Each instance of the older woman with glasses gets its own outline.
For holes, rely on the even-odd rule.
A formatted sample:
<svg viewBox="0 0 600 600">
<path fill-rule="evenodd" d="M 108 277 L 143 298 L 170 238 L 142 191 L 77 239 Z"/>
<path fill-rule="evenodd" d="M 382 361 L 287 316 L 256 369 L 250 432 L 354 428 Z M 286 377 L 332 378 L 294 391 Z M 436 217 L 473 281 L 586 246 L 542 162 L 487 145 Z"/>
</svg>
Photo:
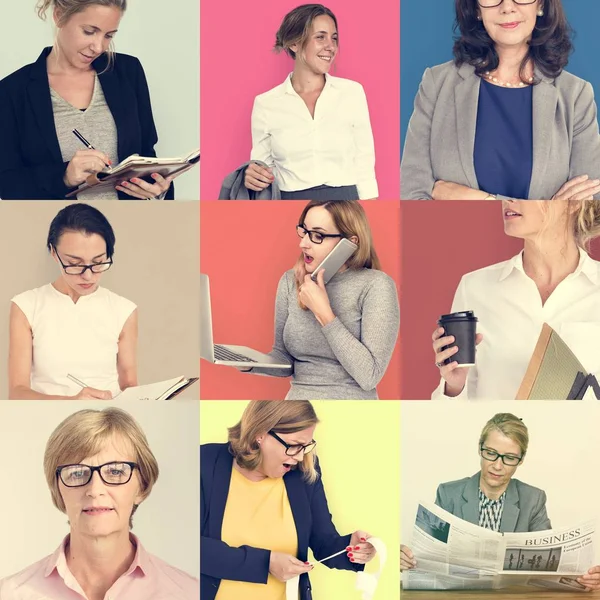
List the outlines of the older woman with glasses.
<svg viewBox="0 0 600 600">
<path fill-rule="evenodd" d="M 284 273 L 278 285 L 275 313 L 275 342 L 270 355 L 279 362 L 284 361 L 293 365 L 288 369 L 253 368 L 249 372 L 277 376 L 292 376 L 292 385 L 286 399 L 377 399 L 376 387 L 384 375 L 392 356 L 399 330 L 399 306 L 395 281 L 381 270 L 368 221 L 361 205 L 355 201 L 313 201 L 307 204 L 300 216 L 296 230 L 301 240 L 299 245 L 301 252 L 294 268 Z M 348 239 L 359 247 L 325 286 L 323 270 L 319 271 L 315 281 L 310 277 L 341 239 Z"/>
<path fill-rule="evenodd" d="M 228 444 L 206 444 L 201 446 L 201 595 L 204 600 L 279 600 L 293 589 L 293 597 L 308 600 L 312 597 L 308 573 L 314 568 L 307 560 L 309 546 L 318 561 L 330 568 L 360 571 L 376 554 L 375 548 L 368 542 L 369 534 L 361 530 L 341 537 L 337 532 L 328 509 L 320 468 L 316 456 L 314 434 L 318 419 L 313 407 L 308 401 L 289 402 L 253 401 L 248 404 L 239 423 L 229 429 Z"/>
<path fill-rule="evenodd" d="M 569 26 L 560 0 L 455 0 L 458 37 L 454 45 L 454 60 L 428 69 L 424 73 L 408 128 L 402 162 L 402 180 L 401 199 L 480 200 L 500 198 L 523 199 L 600 199 L 600 138 L 594 93 L 591 84 L 565 71 L 572 47 Z"/>
<path fill-rule="evenodd" d="M 121 390 L 137 385 L 137 309 L 134 303 L 100 286 L 102 274 L 112 266 L 115 241 L 113 229 L 103 214 L 95 208 L 84 204 L 72 204 L 60 211 L 51 223 L 47 239 L 47 247 L 60 271 L 59 277 L 53 282 L 17 295 L 12 299 L 10 313 L 9 370 L 9 395 L 11 399 L 110 399 Z"/>
<path fill-rule="evenodd" d="M 476 525 L 498 532 L 533 532 L 551 529 L 551 523 L 546 510 L 546 495 L 544 491 L 529 485 L 513 477 L 517 469 L 524 461 L 529 441 L 528 430 L 523 421 L 511 413 L 498 413 L 487 422 L 479 437 L 480 470 L 472 476 L 442 484 L 438 487 L 435 503 L 455 516 Z M 596 566 L 577 581 L 590 589 L 600 590 L 600 566 Z M 401 545 L 401 570 L 414 568 L 418 565 L 413 553 L 407 546 Z"/>
<path fill-rule="evenodd" d="M 199 596 L 198 580 L 146 552 L 137 537 L 130 532 L 136 510 L 148 497 L 159 475 L 159 468 L 145 435 L 135 420 L 126 412 L 116 408 L 101 410 L 82 410 L 68 417 L 54 431 L 47 443 L 44 458 L 44 471 L 54 505 L 68 516 L 70 531 L 55 552 L 20 572 L 0 582 L 0 600 L 63 600 L 67 598 L 105 599 L 118 600 L 141 598 L 145 600 L 197 600 Z"/>
</svg>

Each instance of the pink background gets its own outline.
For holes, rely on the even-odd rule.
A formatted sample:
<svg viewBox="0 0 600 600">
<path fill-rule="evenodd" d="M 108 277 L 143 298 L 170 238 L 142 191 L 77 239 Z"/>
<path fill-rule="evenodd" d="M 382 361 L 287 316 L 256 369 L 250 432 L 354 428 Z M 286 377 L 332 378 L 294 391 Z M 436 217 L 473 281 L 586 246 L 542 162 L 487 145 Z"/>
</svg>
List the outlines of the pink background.
<svg viewBox="0 0 600 600">
<path fill-rule="evenodd" d="M 201 202 L 201 211 L 200 270 L 209 276 L 210 280 L 214 343 L 248 346 L 266 353 L 272 349 L 274 333 L 274 311 L 277 285 L 284 272 L 293 267 L 300 252 L 295 227 L 306 202 L 302 201 L 273 202 L 269 201 L 240 201 L 236 202 Z M 206 400 L 237 399 L 275 400 L 284 398 L 290 387 L 290 378 L 268 377 L 242 373 L 233 368 L 214 364 L 201 360 L 201 398 Z M 399 284 L 401 263 L 400 248 L 400 202 L 366 202 L 362 203 L 369 221 L 382 269 Z M 388 368 L 377 389 L 380 399 L 400 399 L 400 344 L 398 340 Z"/>
<path fill-rule="evenodd" d="M 272 52 L 276 32 L 285 14 L 304 2 L 300 0 L 275 0 L 219 2 L 213 0 L 201 2 L 201 68 L 202 78 L 201 101 L 201 200 L 216 200 L 224 177 L 249 159 L 251 150 L 251 112 L 255 96 L 280 84 L 293 69 L 293 60 L 286 55 Z M 331 0 L 323 3 L 336 14 L 340 38 L 340 50 L 330 74 L 358 81 L 363 85 L 367 96 L 376 152 L 376 172 L 379 188 L 379 199 L 399 199 L 400 129 L 399 79 L 400 71 L 399 29 L 400 15 L 398 0 L 382 0 L 369 6 L 364 0 Z"/>
</svg>

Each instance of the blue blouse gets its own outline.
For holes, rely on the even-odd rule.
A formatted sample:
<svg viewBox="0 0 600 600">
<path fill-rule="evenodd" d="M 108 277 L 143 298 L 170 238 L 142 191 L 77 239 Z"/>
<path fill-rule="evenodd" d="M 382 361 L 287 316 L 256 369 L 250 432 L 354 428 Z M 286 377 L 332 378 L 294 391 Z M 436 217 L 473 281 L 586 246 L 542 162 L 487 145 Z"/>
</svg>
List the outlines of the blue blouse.
<svg viewBox="0 0 600 600">
<path fill-rule="evenodd" d="M 494 85 L 482 79 L 480 87 L 474 149 L 474 165 L 479 187 L 490 194 L 500 195 L 518 199 L 528 199 L 533 162 L 532 86 L 517 88 L 508 88 Z"/>
</svg>

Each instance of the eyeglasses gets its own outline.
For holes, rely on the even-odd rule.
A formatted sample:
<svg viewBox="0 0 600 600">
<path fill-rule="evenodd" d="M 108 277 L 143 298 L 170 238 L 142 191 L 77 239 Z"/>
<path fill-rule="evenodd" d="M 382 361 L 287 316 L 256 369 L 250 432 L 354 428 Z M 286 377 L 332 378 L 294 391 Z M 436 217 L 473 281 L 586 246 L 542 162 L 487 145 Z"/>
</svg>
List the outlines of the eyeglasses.
<svg viewBox="0 0 600 600">
<path fill-rule="evenodd" d="M 310 241 L 316 244 L 321 244 L 325 238 L 341 238 L 346 237 L 342 234 L 327 234 L 319 232 L 306 229 L 303 224 L 299 224 L 296 228 L 297 234 L 300 238 L 304 238 L 308 233 Z"/>
<path fill-rule="evenodd" d="M 505 0 L 478 0 L 479 6 L 483 8 L 490 8 L 499 6 Z M 534 4 L 537 0 L 512 0 L 518 5 L 527 5 Z"/>
<path fill-rule="evenodd" d="M 523 456 L 517 456 L 509 454 L 500 454 L 493 450 L 480 446 L 480 453 L 481 457 L 490 462 L 494 462 L 500 457 L 505 466 L 515 466 L 519 464 L 522 460 Z"/>
<path fill-rule="evenodd" d="M 99 473 L 100 477 L 105 484 L 112 485 L 123 485 L 129 482 L 135 468 L 139 468 L 136 463 L 124 461 L 125 462 L 112 462 L 97 466 L 92 466 L 81 464 L 66 465 L 60 466 L 56 469 L 56 476 L 60 478 L 63 484 L 68 487 L 79 487 L 87 485 L 91 480 L 95 471 Z"/>
<path fill-rule="evenodd" d="M 267 433 L 275 438 L 279 442 L 286 448 L 286 455 L 291 456 L 295 456 L 299 454 L 304 450 L 304 454 L 310 453 L 315 448 L 317 443 L 313 439 L 309 444 L 303 445 L 300 444 L 296 445 L 291 445 L 287 443 L 282 439 L 272 430 Z"/>
<path fill-rule="evenodd" d="M 93 273 L 101 273 L 107 271 L 111 267 L 113 263 L 112 258 L 105 262 L 100 263 L 96 263 L 89 265 L 65 265 L 62 260 L 57 251 L 54 247 L 54 251 L 63 269 L 66 274 L 75 275 L 80 275 L 84 273 L 89 269 Z"/>
</svg>

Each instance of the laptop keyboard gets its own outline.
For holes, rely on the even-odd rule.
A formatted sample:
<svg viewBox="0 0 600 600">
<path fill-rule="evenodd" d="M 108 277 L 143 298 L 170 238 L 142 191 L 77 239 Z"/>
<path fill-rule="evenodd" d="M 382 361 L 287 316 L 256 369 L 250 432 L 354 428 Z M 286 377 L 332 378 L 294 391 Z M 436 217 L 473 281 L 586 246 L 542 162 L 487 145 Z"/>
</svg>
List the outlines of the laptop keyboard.
<svg viewBox="0 0 600 600">
<path fill-rule="evenodd" d="M 214 354 L 216 359 L 221 361 L 240 362 L 246 362 L 255 363 L 259 361 L 257 361 L 248 357 L 234 352 L 222 346 L 218 345 L 214 345 Z"/>
</svg>

